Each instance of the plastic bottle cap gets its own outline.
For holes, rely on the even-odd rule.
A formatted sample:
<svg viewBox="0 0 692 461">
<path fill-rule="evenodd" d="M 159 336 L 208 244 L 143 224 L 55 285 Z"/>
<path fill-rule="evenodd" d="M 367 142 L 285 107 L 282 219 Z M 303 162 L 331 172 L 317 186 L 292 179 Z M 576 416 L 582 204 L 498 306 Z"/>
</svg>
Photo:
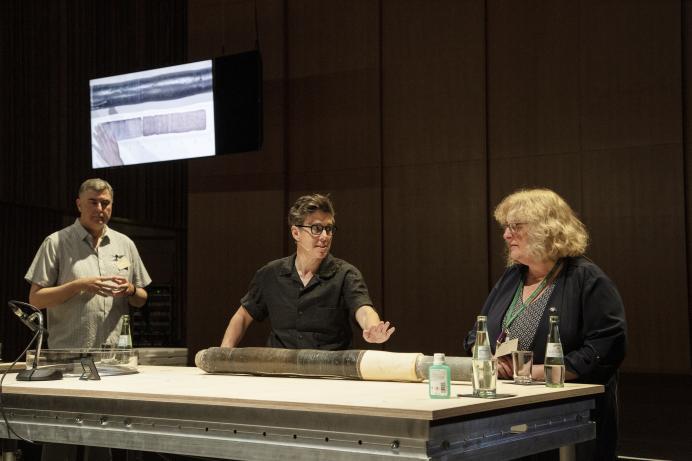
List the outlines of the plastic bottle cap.
<svg viewBox="0 0 692 461">
<path fill-rule="evenodd" d="M 434 356 L 434 364 L 436 365 L 443 364 L 445 360 L 445 354 L 443 353 L 435 353 Z"/>
</svg>

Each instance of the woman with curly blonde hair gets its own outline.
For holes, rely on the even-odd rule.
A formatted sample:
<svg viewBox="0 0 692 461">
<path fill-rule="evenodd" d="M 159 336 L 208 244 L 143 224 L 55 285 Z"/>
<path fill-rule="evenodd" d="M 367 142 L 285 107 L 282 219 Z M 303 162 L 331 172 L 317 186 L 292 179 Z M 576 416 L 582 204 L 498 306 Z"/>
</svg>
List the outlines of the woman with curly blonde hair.
<svg viewBox="0 0 692 461">
<path fill-rule="evenodd" d="M 517 226 L 532 224 L 526 227 L 527 246 L 532 258 L 539 260 L 550 260 L 555 261 L 561 258 L 569 256 L 576 257 L 584 254 L 588 244 L 588 234 L 584 225 L 577 217 L 567 203 L 553 191 L 546 189 L 533 189 L 515 192 L 504 199 L 495 209 L 494 216 L 497 222 L 504 227 L 504 223 L 511 223 Z M 509 251 L 508 253 L 508 267 L 515 263 Z"/>
<path fill-rule="evenodd" d="M 559 195 L 549 189 L 530 189 L 518 191 L 504 198 L 494 211 L 494 217 L 502 228 L 507 252 L 507 269 L 490 293 L 482 310 L 482 315 L 486 315 L 489 336 L 500 341 L 517 338 L 519 350 L 531 350 L 534 354 L 533 380 L 545 380 L 544 360 L 548 331 L 548 308 L 555 308 L 560 318 L 559 326 L 565 359 L 566 379 L 579 382 L 604 384 L 605 392 L 598 400 L 592 417 L 597 423 L 597 442 L 577 447 L 579 459 L 616 459 L 617 440 L 617 370 L 625 355 L 626 343 L 626 324 L 623 304 L 616 287 L 597 265 L 584 256 L 588 243 L 588 231 L 571 208 Z M 498 374 L 500 378 L 512 378 L 512 363 L 506 356 L 498 358 Z M 465 338 L 465 348 L 469 353 L 475 341 L 475 327 Z"/>
</svg>

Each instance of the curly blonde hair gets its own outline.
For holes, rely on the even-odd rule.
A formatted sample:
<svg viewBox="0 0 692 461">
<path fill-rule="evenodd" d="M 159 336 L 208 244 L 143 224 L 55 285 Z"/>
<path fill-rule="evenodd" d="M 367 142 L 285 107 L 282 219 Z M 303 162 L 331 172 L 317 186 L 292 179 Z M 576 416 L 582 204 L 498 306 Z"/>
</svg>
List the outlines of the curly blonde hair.
<svg viewBox="0 0 692 461">
<path fill-rule="evenodd" d="M 503 199 L 494 211 L 494 217 L 500 225 L 504 226 L 508 223 L 526 223 L 528 248 L 532 256 L 541 262 L 547 259 L 554 260 L 568 256 L 579 256 L 584 254 L 588 245 L 588 233 L 585 226 L 577 217 L 575 213 L 571 208 L 558 194 L 548 189 L 525 189 L 513 193 Z M 508 266 L 517 262 L 511 259 L 508 252 L 507 259 Z"/>
</svg>

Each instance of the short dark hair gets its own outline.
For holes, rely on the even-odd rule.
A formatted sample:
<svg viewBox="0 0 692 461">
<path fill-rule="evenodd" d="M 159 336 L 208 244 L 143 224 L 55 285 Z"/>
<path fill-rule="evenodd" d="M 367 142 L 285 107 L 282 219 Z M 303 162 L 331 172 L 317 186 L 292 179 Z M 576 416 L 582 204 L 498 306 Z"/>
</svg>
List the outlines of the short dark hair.
<svg viewBox="0 0 692 461">
<path fill-rule="evenodd" d="M 289 211 L 287 219 L 289 228 L 295 225 L 300 225 L 304 224 L 306 217 L 310 214 L 317 211 L 321 211 L 335 216 L 334 206 L 328 194 L 324 195 L 315 193 L 317 194 L 305 195 L 298 198 Z"/>
</svg>

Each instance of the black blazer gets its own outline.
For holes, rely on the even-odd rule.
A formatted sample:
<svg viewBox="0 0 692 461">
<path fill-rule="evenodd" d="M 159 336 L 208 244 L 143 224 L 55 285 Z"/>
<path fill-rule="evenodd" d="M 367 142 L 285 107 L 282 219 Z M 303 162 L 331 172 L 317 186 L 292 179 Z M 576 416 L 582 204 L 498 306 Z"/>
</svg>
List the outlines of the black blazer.
<svg viewBox="0 0 692 461">
<path fill-rule="evenodd" d="M 584 257 L 564 258 L 564 266 L 559 275 L 536 333 L 533 349 L 535 364 L 543 364 L 549 326 L 548 317 L 550 307 L 555 307 L 560 318 L 559 326 L 565 359 L 566 368 L 578 375 L 577 382 L 605 385 L 605 393 L 596 399 L 596 408 L 592 415 L 597 424 L 597 438 L 595 443 L 577 448 L 578 459 L 614 459 L 617 443 L 617 369 L 625 357 L 626 347 L 626 324 L 623 302 L 614 284 L 596 264 Z M 495 340 L 501 332 L 502 321 L 518 285 L 520 278 L 525 276 L 527 266 L 516 264 L 507 269 L 490 293 L 482 310 L 482 314 L 488 317 L 488 331 L 494 354 Z M 464 347 L 469 354 L 475 341 L 475 326 L 464 339 Z"/>
<path fill-rule="evenodd" d="M 560 318 L 559 327 L 565 358 L 566 368 L 579 376 L 578 382 L 606 384 L 615 373 L 625 356 L 626 344 L 626 322 L 622 300 L 613 282 L 592 262 L 584 257 L 564 258 L 564 266 L 557 278 L 555 287 L 539 324 L 534 342 L 534 363 L 543 364 L 548 332 L 548 308 L 555 307 Z M 495 339 L 500 335 L 502 322 L 520 280 L 526 274 L 527 266 L 516 264 L 507 269 L 490 293 L 482 310 L 482 314 L 488 316 L 488 331 L 494 353 Z M 464 342 L 465 349 L 469 354 L 475 341 L 475 327 L 468 334 Z"/>
</svg>

